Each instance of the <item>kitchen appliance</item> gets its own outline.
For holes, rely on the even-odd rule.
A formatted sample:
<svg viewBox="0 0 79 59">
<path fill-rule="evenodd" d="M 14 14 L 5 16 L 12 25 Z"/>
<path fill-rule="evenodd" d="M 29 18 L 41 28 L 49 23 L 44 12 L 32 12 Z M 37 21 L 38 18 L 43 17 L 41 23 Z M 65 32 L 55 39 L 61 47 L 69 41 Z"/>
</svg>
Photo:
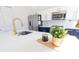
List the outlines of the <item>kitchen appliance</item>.
<svg viewBox="0 0 79 59">
<path fill-rule="evenodd" d="M 29 15 L 28 18 L 29 26 L 29 30 L 33 30 L 38 31 L 38 26 L 42 26 L 42 24 L 41 15 L 39 14 L 35 14 L 33 15 Z"/>
<path fill-rule="evenodd" d="M 66 11 L 59 11 L 57 12 L 53 12 L 52 15 L 52 20 L 65 20 L 66 16 Z"/>
</svg>

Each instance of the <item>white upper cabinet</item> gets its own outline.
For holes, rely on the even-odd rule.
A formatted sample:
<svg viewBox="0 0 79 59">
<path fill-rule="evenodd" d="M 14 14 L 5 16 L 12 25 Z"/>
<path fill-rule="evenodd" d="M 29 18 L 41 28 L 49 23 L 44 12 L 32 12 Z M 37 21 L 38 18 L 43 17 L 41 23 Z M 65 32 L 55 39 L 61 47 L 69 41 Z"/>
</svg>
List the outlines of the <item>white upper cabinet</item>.
<svg viewBox="0 0 79 59">
<path fill-rule="evenodd" d="M 79 20 L 79 6 L 77 9 L 77 13 L 76 20 Z"/>
<path fill-rule="evenodd" d="M 67 8 L 67 12 L 66 19 L 69 20 L 76 20 L 77 16 L 77 7 L 69 7 Z"/>
<path fill-rule="evenodd" d="M 12 7 L 9 7 L 5 6 L 0 8 L 2 9 L 0 10 L 1 12 L 1 17 L 3 21 L 3 25 L 2 23 L 3 27 L 2 28 L 4 27 L 3 31 L 5 29 L 7 31 L 11 30 L 12 29 L 12 25 L 13 13 Z"/>
</svg>

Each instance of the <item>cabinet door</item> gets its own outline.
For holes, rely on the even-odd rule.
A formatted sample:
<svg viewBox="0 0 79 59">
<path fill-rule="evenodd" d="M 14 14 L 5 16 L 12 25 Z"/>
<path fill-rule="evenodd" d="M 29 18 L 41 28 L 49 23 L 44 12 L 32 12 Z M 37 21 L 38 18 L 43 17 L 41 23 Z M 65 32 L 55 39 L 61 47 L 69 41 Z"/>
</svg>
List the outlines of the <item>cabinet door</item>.
<svg viewBox="0 0 79 59">
<path fill-rule="evenodd" d="M 13 16 L 13 11 L 12 7 L 1 7 L 1 13 L 2 19 L 4 23 L 3 26 L 4 24 L 5 31 L 12 30 L 12 22 L 13 18 L 14 14 Z"/>
<path fill-rule="evenodd" d="M 68 34 L 73 36 L 74 34 L 74 29 L 65 29 L 68 30 Z"/>
<path fill-rule="evenodd" d="M 79 30 L 75 29 L 74 35 L 79 39 Z"/>
<path fill-rule="evenodd" d="M 76 20 L 79 20 L 79 8 L 77 8 L 77 12 L 75 13 L 77 13 Z"/>
<path fill-rule="evenodd" d="M 67 8 L 67 12 L 66 19 L 72 20 L 76 20 L 77 18 L 77 7 L 69 7 L 71 8 Z"/>
<path fill-rule="evenodd" d="M 50 27 L 38 27 L 39 29 L 39 31 L 44 32 L 49 32 L 50 31 Z"/>
</svg>

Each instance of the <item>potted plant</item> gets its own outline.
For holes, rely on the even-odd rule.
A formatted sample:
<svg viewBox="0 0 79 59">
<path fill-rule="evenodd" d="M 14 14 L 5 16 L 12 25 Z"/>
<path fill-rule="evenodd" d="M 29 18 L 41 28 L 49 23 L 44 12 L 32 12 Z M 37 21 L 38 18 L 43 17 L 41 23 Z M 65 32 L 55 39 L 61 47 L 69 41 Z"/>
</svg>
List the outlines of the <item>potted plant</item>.
<svg viewBox="0 0 79 59">
<path fill-rule="evenodd" d="M 63 40 L 67 33 L 67 29 L 66 31 L 63 26 L 52 26 L 50 29 L 50 34 L 52 35 L 53 39 L 52 38 L 52 43 L 57 46 L 60 46 Z"/>
</svg>

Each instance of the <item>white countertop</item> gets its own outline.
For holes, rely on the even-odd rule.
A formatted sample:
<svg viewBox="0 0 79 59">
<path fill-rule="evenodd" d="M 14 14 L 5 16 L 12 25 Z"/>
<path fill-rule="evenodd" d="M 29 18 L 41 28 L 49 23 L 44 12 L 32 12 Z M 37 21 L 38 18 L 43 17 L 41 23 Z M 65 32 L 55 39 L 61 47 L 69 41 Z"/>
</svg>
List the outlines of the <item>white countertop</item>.
<svg viewBox="0 0 79 59">
<path fill-rule="evenodd" d="M 61 51 L 59 52 L 68 51 L 75 51 L 73 52 L 77 51 L 78 53 L 79 47 L 79 41 L 76 37 L 67 35 L 61 47 L 56 49 L 56 50 L 49 48 L 37 42 L 36 40 L 40 38 L 42 34 L 45 34 L 42 32 L 34 32 L 30 34 L 26 35 L 19 35 L 21 36 L 14 35 L 10 32 L 1 32 L 0 30 L 0 51 L 3 52 L 1 51 L 6 52 L 4 51 L 9 52 L 14 52 L 12 51 L 17 52 L 54 52 Z M 50 34 L 49 37 L 51 37 Z"/>
</svg>

